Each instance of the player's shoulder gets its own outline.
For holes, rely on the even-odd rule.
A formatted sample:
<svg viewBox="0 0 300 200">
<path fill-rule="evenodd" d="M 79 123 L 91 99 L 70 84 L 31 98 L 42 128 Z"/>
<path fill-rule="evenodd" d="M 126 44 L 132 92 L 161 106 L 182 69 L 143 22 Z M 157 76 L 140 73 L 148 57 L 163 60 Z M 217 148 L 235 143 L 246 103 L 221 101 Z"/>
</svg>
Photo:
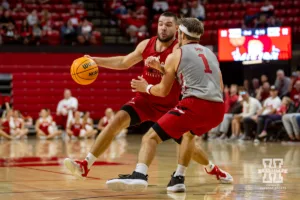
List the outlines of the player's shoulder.
<svg viewBox="0 0 300 200">
<path fill-rule="evenodd" d="M 146 39 L 142 41 L 137 45 L 136 49 L 143 51 L 146 47 L 151 39 L 150 37 L 150 39 Z"/>
</svg>

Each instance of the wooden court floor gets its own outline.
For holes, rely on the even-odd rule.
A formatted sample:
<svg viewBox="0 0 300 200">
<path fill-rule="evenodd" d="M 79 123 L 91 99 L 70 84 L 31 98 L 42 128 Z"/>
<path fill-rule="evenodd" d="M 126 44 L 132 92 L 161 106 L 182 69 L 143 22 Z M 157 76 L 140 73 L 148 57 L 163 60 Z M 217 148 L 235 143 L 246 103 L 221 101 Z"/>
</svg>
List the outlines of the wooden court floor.
<svg viewBox="0 0 300 200">
<path fill-rule="evenodd" d="M 92 140 L 65 141 L 60 140 L 42 141 L 31 139 L 24 141 L 1 141 L 0 146 L 0 200 L 18 200 L 22 199 L 35 200 L 52 200 L 63 199 L 83 200 L 106 199 L 112 200 L 119 199 L 138 199 L 142 200 L 169 199 L 181 200 L 246 199 L 277 199 L 300 200 L 300 144 L 264 143 L 255 146 L 252 142 L 239 143 L 232 143 L 216 140 L 207 142 L 197 141 L 209 155 L 211 159 L 223 169 L 231 173 L 234 178 L 234 184 L 230 185 L 219 184 L 216 179 L 205 174 L 202 167 L 192 161 L 187 173 L 186 180 L 187 192 L 179 194 L 166 194 L 166 188 L 171 174 L 176 168 L 176 144 L 170 141 L 159 146 L 157 154 L 149 173 L 149 186 L 147 191 L 138 193 L 112 192 L 106 189 L 105 180 L 116 177 L 120 173 L 131 173 L 134 168 L 141 139 L 141 136 L 128 136 L 127 139 L 114 141 L 107 152 L 100 158 L 89 174 L 88 178 L 84 181 L 75 180 L 64 168 L 61 164 L 65 157 L 84 158 L 93 142 Z M 264 170 L 263 159 L 278 159 L 283 161 L 280 169 L 276 171 L 276 176 L 283 178 L 283 183 L 263 183 L 268 180 L 274 181 L 269 173 L 259 173 L 260 169 Z M 273 166 L 266 165 L 266 167 L 275 167 Z M 263 181 L 264 175 L 267 179 Z"/>
</svg>

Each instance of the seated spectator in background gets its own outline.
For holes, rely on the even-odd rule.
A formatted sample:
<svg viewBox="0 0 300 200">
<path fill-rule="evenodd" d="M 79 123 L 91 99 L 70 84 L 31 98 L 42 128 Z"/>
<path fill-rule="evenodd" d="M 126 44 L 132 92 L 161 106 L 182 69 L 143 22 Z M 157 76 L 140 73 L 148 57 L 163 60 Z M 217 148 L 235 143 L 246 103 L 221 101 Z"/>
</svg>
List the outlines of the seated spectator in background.
<svg viewBox="0 0 300 200">
<path fill-rule="evenodd" d="M 268 20 L 268 27 L 280 27 L 282 25 L 281 21 L 274 16 L 271 16 Z"/>
<path fill-rule="evenodd" d="M 40 45 L 41 35 L 42 37 L 42 31 L 38 24 L 35 24 L 32 29 L 32 39 L 33 43 L 37 44 L 35 45 Z"/>
<path fill-rule="evenodd" d="M 16 43 L 19 37 L 19 36 L 15 27 L 15 25 L 11 22 L 9 22 L 4 31 L 3 39 L 4 43 L 7 43 L 12 44 Z"/>
<path fill-rule="evenodd" d="M 249 85 L 249 81 L 248 80 L 244 80 L 243 82 L 243 86 L 244 90 L 248 92 L 248 94 L 250 89 Z"/>
<path fill-rule="evenodd" d="M 6 10 L 9 10 L 10 9 L 10 5 L 7 0 L 2 0 L 1 6 Z"/>
<path fill-rule="evenodd" d="M 96 133 L 98 132 L 93 129 L 88 131 L 87 131 L 84 126 L 83 120 L 80 115 L 82 114 L 78 111 L 76 111 L 74 115 L 74 117 L 69 123 L 67 128 L 67 132 L 68 136 L 72 138 L 72 139 L 83 138 L 87 138 L 95 136 Z"/>
<path fill-rule="evenodd" d="M 254 28 L 267 28 L 268 26 L 267 16 L 264 14 L 263 14 L 259 16 L 258 20 L 255 20 L 255 23 Z"/>
<path fill-rule="evenodd" d="M 11 110 L 7 110 L 6 115 L 1 119 L 1 123 L 0 136 L 10 140 L 13 139 L 12 135 L 12 131 L 15 127 L 15 125 L 13 119 L 13 111 Z"/>
<path fill-rule="evenodd" d="M 155 0 L 155 2 L 153 4 L 153 12 L 156 14 L 160 14 L 168 10 L 169 8 L 168 2 L 165 0 Z"/>
<path fill-rule="evenodd" d="M 293 99 L 292 95 L 293 96 L 295 92 L 295 85 L 298 80 L 300 80 L 300 76 L 299 76 L 298 72 L 292 72 L 291 78 L 290 79 L 290 83 L 288 91 L 289 91 L 291 99 Z"/>
<path fill-rule="evenodd" d="M 42 25 L 47 24 L 45 23 L 51 19 L 51 14 L 47 9 L 43 9 L 45 10 L 42 10 L 41 14 L 42 16 L 41 17 L 40 24 Z"/>
<path fill-rule="evenodd" d="M 194 0 L 191 5 L 191 17 L 194 17 L 202 21 L 205 19 L 205 9 L 203 5 L 199 2 L 195 0 Z"/>
<path fill-rule="evenodd" d="M 52 139 L 58 136 L 62 135 L 62 131 L 57 129 L 57 128 L 53 121 L 51 116 L 50 116 L 48 111 L 46 109 L 42 109 L 40 112 L 40 116 L 38 120 L 36 121 L 35 130 L 36 130 L 37 138 L 42 139 Z"/>
<path fill-rule="evenodd" d="M 22 3 L 17 3 L 15 8 L 13 9 L 13 13 L 23 13 L 24 12 L 25 13 L 27 11 L 25 10 L 27 9 L 23 8 Z"/>
<path fill-rule="evenodd" d="M 0 21 L 0 29 L 1 27 L 5 30 L 6 30 L 8 25 L 11 23 L 14 25 L 15 25 L 15 20 L 11 17 L 11 13 L 8 9 L 7 11 L 5 11 L 3 16 L 1 16 Z"/>
<path fill-rule="evenodd" d="M 264 74 L 262 75 L 261 76 L 260 80 L 262 85 L 264 84 L 262 83 L 268 82 L 268 77 Z"/>
<path fill-rule="evenodd" d="M 260 87 L 259 80 L 257 78 L 253 78 L 252 80 L 252 84 L 250 88 L 249 94 L 251 95 L 249 96 L 256 97 L 257 94 Z"/>
<path fill-rule="evenodd" d="M 79 18 L 76 16 L 76 12 L 75 9 L 71 9 L 70 12 L 70 16 L 69 20 L 70 20 L 73 26 L 78 26 L 79 22 Z"/>
<path fill-rule="evenodd" d="M 75 28 L 73 26 L 71 20 L 67 20 L 69 21 L 61 27 L 61 31 L 63 42 L 64 43 L 70 44 L 74 45 L 77 37 L 77 33 Z"/>
<path fill-rule="evenodd" d="M 294 141 L 295 139 L 300 140 L 300 133 L 298 124 L 296 120 L 297 117 L 300 116 L 300 104 L 298 100 L 297 102 L 291 103 L 291 104 L 288 110 L 287 114 L 283 115 L 282 120 L 284 127 L 290 139 L 290 140 Z"/>
<path fill-rule="evenodd" d="M 295 83 L 294 87 L 290 93 L 290 98 L 295 102 L 299 102 L 300 98 L 300 80 L 297 80 Z"/>
<path fill-rule="evenodd" d="M 237 114 L 235 110 L 236 110 L 237 106 L 239 106 L 238 99 L 239 98 L 238 93 L 238 89 L 237 85 L 231 85 L 230 90 L 230 92 L 227 86 L 224 89 L 224 93 L 225 101 L 224 99 L 225 109 L 225 114 L 222 122 L 221 123 L 221 124 L 214 128 L 209 132 L 214 133 L 217 135 L 221 133 L 222 134 L 220 138 L 221 139 L 225 139 L 227 135 L 231 122 L 232 119 L 234 114 Z"/>
<path fill-rule="evenodd" d="M 97 134 L 97 130 L 95 128 L 94 130 L 94 125 L 93 120 L 90 116 L 90 112 L 85 112 L 83 116 L 83 125 L 84 129 L 88 132 L 93 132 L 93 135 L 96 135 Z"/>
<path fill-rule="evenodd" d="M 182 7 L 180 9 L 180 17 L 183 18 L 190 17 L 191 15 L 191 9 L 188 4 L 187 2 L 183 2 L 182 5 Z"/>
<path fill-rule="evenodd" d="M 244 125 L 246 120 L 247 122 L 247 119 L 251 119 L 251 117 L 255 116 L 259 110 L 261 110 L 262 107 L 259 101 L 256 99 L 250 96 L 248 92 L 246 91 L 241 91 L 240 94 L 242 97 L 242 113 L 233 115 L 233 119 L 231 124 L 232 130 L 232 135 L 231 139 L 236 139 L 239 137 L 241 130 L 241 123 L 244 123 Z M 246 126 L 244 128 L 245 130 L 245 134 L 240 138 L 245 140 L 250 138 L 248 138 L 250 131 L 250 127 Z"/>
<path fill-rule="evenodd" d="M 35 10 L 33 10 L 27 17 L 28 24 L 31 26 L 35 26 L 33 25 L 38 24 L 39 21 L 38 20 L 37 11 Z"/>
<path fill-rule="evenodd" d="M 290 78 L 285 76 L 285 74 L 283 70 L 278 70 L 277 72 L 277 76 L 276 80 L 274 84 L 277 89 L 278 87 L 279 92 L 279 96 L 282 97 L 288 94 L 289 90 L 290 80 Z"/>
<path fill-rule="evenodd" d="M 36 3 L 43 4 L 48 2 L 51 0 L 24 0 L 26 4 L 27 3 Z"/>
<path fill-rule="evenodd" d="M 112 109 L 111 108 L 107 108 L 105 111 L 105 116 L 100 119 L 98 125 L 98 129 L 100 132 L 100 134 L 102 130 L 112 121 L 114 117 L 114 113 Z M 126 136 L 127 132 L 127 129 L 124 129 L 115 137 L 118 138 Z"/>
<path fill-rule="evenodd" d="M 269 17 L 269 16 L 273 15 L 274 11 L 274 7 L 269 0 L 266 0 L 263 6 L 260 8 L 261 14 L 266 15 Z"/>
<path fill-rule="evenodd" d="M 130 41 L 131 43 L 135 43 L 137 41 L 137 37 L 136 36 L 137 32 L 140 32 L 145 33 L 147 31 L 146 22 L 144 19 L 139 18 L 139 17 L 136 12 L 132 12 L 131 17 L 130 16 L 127 20 L 127 24 L 130 26 L 127 29 L 127 33 L 128 33 L 131 39 Z"/>
<path fill-rule="evenodd" d="M 262 102 L 270 96 L 270 84 L 268 82 L 264 82 L 262 86 L 259 89 L 257 93 L 256 98 L 257 99 L 261 102 Z"/>
<path fill-rule="evenodd" d="M 88 20 L 86 19 L 84 19 L 81 26 L 78 27 L 78 40 L 80 44 L 86 44 L 90 42 L 92 34 L 92 26 Z"/>
<path fill-rule="evenodd" d="M 25 19 L 24 19 L 20 29 L 20 33 L 21 39 L 23 44 L 28 44 L 30 42 L 32 33 L 32 29 L 29 25 L 27 20 Z"/>
<path fill-rule="evenodd" d="M 250 136 L 252 132 L 252 127 L 257 124 L 256 138 L 255 142 L 259 142 L 257 138 L 257 135 L 261 133 L 263 129 L 264 122 L 267 115 L 274 114 L 281 104 L 281 100 L 278 96 L 278 91 L 275 86 L 272 86 L 270 92 L 270 97 L 266 99 L 263 105 L 263 108 L 255 115 L 250 118 L 246 118 L 244 121 L 244 125 L 246 136 Z M 246 130 L 247 128 L 247 132 Z"/>
<path fill-rule="evenodd" d="M 279 108 L 277 108 L 275 113 L 274 114 L 266 115 L 264 123 L 264 126 L 262 131 L 258 136 L 259 138 L 263 138 L 267 136 L 267 129 L 271 122 L 279 120 L 281 120 L 283 115 L 286 114 L 286 113 L 291 102 L 291 99 L 288 97 L 284 97 Z"/>
<path fill-rule="evenodd" d="M 51 31 L 52 29 L 52 22 L 53 21 L 50 20 L 46 21 L 46 22 L 42 24 L 42 30 L 45 31 Z"/>
<path fill-rule="evenodd" d="M 21 111 L 15 110 L 13 112 L 13 118 L 15 126 L 14 134 L 17 139 L 23 139 L 27 138 L 27 135 L 29 131 L 26 127 L 25 129 L 25 124 L 20 112 Z"/>
<path fill-rule="evenodd" d="M 56 114 L 58 118 L 57 124 L 61 126 L 65 129 L 73 117 L 73 112 L 77 111 L 78 107 L 78 101 L 74 96 L 73 98 L 71 92 L 69 89 L 65 89 L 64 94 L 64 99 L 59 102 L 57 108 Z"/>
<path fill-rule="evenodd" d="M 258 4 L 255 2 L 247 1 L 247 3 L 245 5 L 246 9 L 245 20 L 245 24 L 247 27 L 251 27 L 252 25 L 253 20 L 257 18 L 259 14 L 259 10 L 258 10 L 256 5 Z"/>
</svg>

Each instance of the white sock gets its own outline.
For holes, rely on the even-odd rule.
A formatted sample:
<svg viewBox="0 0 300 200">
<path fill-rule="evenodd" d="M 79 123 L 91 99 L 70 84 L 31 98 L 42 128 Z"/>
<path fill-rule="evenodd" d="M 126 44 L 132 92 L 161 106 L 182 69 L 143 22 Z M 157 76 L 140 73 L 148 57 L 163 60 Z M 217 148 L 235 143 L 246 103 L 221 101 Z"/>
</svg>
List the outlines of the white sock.
<svg viewBox="0 0 300 200">
<path fill-rule="evenodd" d="M 203 167 L 205 168 L 207 172 L 211 172 L 213 169 L 215 165 L 210 161 L 209 160 L 209 164 Z"/>
<path fill-rule="evenodd" d="M 173 175 L 174 177 L 179 176 L 185 176 L 185 174 L 187 167 L 186 167 L 182 165 L 178 164 L 175 174 Z"/>
<path fill-rule="evenodd" d="M 136 166 L 136 167 L 135 171 L 141 173 L 145 175 L 147 175 L 148 167 L 146 164 L 142 163 L 138 163 Z"/>
<path fill-rule="evenodd" d="M 87 157 L 85 159 L 88 163 L 88 169 L 92 168 L 91 167 L 97 159 L 92 153 L 88 153 Z"/>
</svg>

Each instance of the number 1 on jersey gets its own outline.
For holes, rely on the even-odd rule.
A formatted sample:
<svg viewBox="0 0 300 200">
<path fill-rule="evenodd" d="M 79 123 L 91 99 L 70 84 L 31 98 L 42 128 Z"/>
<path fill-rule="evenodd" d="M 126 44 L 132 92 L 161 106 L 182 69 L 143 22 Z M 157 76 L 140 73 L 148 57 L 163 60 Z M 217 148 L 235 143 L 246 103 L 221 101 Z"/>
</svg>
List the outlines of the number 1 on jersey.
<svg viewBox="0 0 300 200">
<path fill-rule="evenodd" d="M 208 62 L 206 58 L 203 54 L 202 54 L 197 55 L 201 58 L 204 64 L 205 68 L 204 72 L 206 73 L 210 73 L 211 75 L 212 71 L 209 67 L 209 66 Z"/>
</svg>

